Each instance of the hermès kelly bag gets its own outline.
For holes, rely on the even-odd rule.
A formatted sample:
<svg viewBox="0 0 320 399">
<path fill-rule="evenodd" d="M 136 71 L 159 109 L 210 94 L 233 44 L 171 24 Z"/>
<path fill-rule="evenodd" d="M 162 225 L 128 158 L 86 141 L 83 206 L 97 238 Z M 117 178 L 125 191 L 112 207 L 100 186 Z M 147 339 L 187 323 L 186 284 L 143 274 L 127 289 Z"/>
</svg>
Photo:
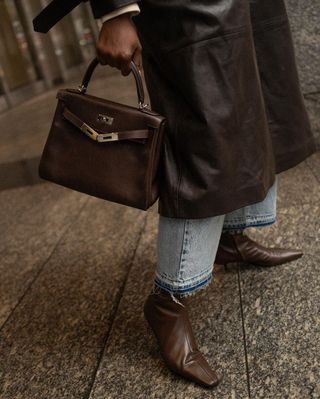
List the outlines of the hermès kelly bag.
<svg viewBox="0 0 320 399">
<path fill-rule="evenodd" d="M 52 125 L 44 148 L 39 167 L 39 174 L 42 178 L 75 190 L 110 201 L 145 210 L 149 208 L 158 198 L 158 169 L 162 146 L 162 140 L 165 122 L 165 118 L 147 108 L 144 102 L 144 92 L 140 73 L 132 61 L 131 68 L 135 79 L 139 103 L 137 108 L 121 104 L 86 94 L 87 87 L 93 72 L 98 64 L 98 60 L 94 59 L 89 66 L 79 89 L 64 89 L 57 92 L 58 102 Z"/>
</svg>

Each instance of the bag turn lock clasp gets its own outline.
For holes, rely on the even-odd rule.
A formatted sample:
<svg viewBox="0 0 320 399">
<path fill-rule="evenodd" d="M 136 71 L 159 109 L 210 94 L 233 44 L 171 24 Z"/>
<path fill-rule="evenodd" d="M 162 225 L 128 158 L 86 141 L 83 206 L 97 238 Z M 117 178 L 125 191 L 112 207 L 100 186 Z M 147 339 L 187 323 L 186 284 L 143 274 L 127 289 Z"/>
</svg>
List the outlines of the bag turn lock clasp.
<svg viewBox="0 0 320 399">
<path fill-rule="evenodd" d="M 117 132 L 103 133 L 100 134 L 97 132 L 95 130 L 85 123 L 83 123 L 80 128 L 82 132 L 83 132 L 94 141 L 101 142 L 118 141 L 119 139 L 118 134 Z"/>
<path fill-rule="evenodd" d="M 119 140 L 117 132 L 110 132 L 112 133 L 108 133 L 98 134 L 97 139 L 98 142 L 118 141 Z"/>
</svg>

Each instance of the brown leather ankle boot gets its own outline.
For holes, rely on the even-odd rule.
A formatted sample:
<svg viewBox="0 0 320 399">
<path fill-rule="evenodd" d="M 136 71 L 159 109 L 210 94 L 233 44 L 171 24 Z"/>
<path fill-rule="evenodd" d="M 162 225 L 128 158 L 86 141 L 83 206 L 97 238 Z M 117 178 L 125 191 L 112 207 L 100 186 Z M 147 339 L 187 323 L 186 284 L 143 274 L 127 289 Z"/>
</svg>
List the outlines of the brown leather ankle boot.
<svg viewBox="0 0 320 399">
<path fill-rule="evenodd" d="M 267 248 L 254 241 L 242 233 L 234 234 L 222 233 L 215 261 L 216 264 L 224 264 L 236 262 L 243 262 L 263 266 L 273 266 L 282 264 L 300 258 L 303 254 L 301 251 L 288 249 L 274 248 Z"/>
<path fill-rule="evenodd" d="M 219 383 L 220 379 L 214 370 L 212 370 L 204 357 L 200 352 L 197 347 L 189 319 L 185 300 L 182 298 L 177 299 L 180 303 L 174 301 L 168 292 L 157 288 L 159 292 L 150 294 L 147 298 L 144 307 L 144 314 L 146 319 L 153 331 L 159 344 L 161 353 L 164 360 L 168 367 L 173 371 L 186 378 L 206 387 L 214 387 Z"/>
</svg>

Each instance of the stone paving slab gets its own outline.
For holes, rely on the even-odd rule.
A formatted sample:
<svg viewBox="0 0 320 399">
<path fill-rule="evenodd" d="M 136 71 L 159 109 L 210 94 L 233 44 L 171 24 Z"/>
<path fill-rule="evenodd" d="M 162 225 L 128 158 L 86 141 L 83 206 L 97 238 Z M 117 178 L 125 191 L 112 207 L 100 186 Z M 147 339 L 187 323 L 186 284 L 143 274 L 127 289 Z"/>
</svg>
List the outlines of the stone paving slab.
<svg viewBox="0 0 320 399">
<path fill-rule="evenodd" d="M 52 184 L 45 184 L 0 192 L 0 218 L 1 222 L 0 235 L 0 276 L 0 328 L 26 291 L 33 280 L 49 257 L 70 224 L 74 221 L 88 197 Z"/>
<path fill-rule="evenodd" d="M 277 175 L 278 180 L 277 201 L 277 206 L 279 209 L 293 206 L 298 206 L 304 204 L 319 204 L 319 183 L 316 177 L 306 161 L 304 161 L 295 167 L 288 170 Z"/>
<path fill-rule="evenodd" d="M 305 98 L 305 102 L 308 113 L 310 119 L 312 131 L 315 137 L 317 148 L 320 149 L 320 92 L 319 94 L 315 94 L 306 96 Z"/>
<path fill-rule="evenodd" d="M 143 312 L 144 301 L 151 289 L 156 261 L 155 244 L 158 217 L 153 213 L 149 213 L 146 227 L 138 247 L 134 263 L 129 275 L 114 323 L 97 374 L 90 399 L 110 399 L 114 398 L 129 399 L 170 399 L 247 398 L 247 385 L 238 286 L 237 270 L 226 272 L 223 267 L 216 268 L 214 281 L 208 288 L 189 298 L 190 315 L 199 347 L 203 352 L 212 366 L 225 376 L 223 382 L 213 390 L 206 390 L 173 374 L 164 364 L 161 358 L 156 341 L 144 319 Z"/>
<path fill-rule="evenodd" d="M 78 399 L 88 397 L 97 365 L 115 313 L 125 279 L 129 270 L 147 213 L 91 198 L 68 230 L 37 278 L 29 289 L 0 332 L 0 399 L 64 399 Z"/>
<path fill-rule="evenodd" d="M 26 159 L 14 162 L 6 163 L 0 163 L 0 191 L 12 188 L 25 186 L 28 185 L 32 185 L 41 183 L 42 181 L 38 174 L 38 167 L 40 159 L 38 157 L 36 158 Z"/>
<path fill-rule="evenodd" d="M 320 151 L 318 152 L 307 159 L 307 165 L 309 166 L 313 173 L 316 177 L 318 181 L 318 189 L 319 191 L 320 183 Z"/>
<path fill-rule="evenodd" d="M 307 255 L 301 260 L 289 265 L 270 270 L 256 269 L 247 270 L 242 273 L 242 290 L 246 333 L 251 394 L 251 398 L 272 399 L 315 399 L 320 397 L 319 368 L 320 327 L 319 310 L 320 306 L 319 291 L 319 274 L 320 257 Z"/>
<path fill-rule="evenodd" d="M 319 205 L 304 204 L 299 206 L 285 208 L 279 210 L 278 222 L 274 226 L 264 229 L 251 229 L 251 237 L 269 246 L 279 245 L 283 247 L 302 248 L 304 252 L 304 256 L 298 260 L 281 266 L 269 268 L 255 267 L 247 265 L 241 268 L 241 284 L 243 308 L 246 336 L 251 394 L 251 398 L 274 399 L 311 399 L 320 397 L 318 348 L 320 347 L 320 319 L 319 315 L 320 301 L 318 288 L 319 284 L 320 236 Z"/>
<path fill-rule="evenodd" d="M 320 89 L 320 81 L 319 64 L 318 60 L 320 52 L 320 36 L 319 23 L 320 17 L 319 10 L 319 6 L 317 2 L 313 0 L 286 0 L 288 12 L 296 51 L 297 61 L 302 88 L 305 93 L 318 90 Z"/>
<path fill-rule="evenodd" d="M 303 250 L 304 254 L 309 255 L 320 255 L 320 201 L 318 204 L 314 205 L 305 204 L 298 207 L 291 207 L 278 209 L 276 223 L 266 228 L 253 228 L 248 230 L 248 234 L 261 243 L 267 245 L 284 247 L 299 248 Z"/>
<path fill-rule="evenodd" d="M 320 83 L 319 62 L 318 62 L 320 51 L 320 46 L 319 42 L 320 34 L 316 34 L 313 32 L 308 32 L 305 27 L 301 27 L 296 34 L 298 38 L 295 38 L 295 51 L 300 83 L 301 87 L 303 93 L 315 92 L 320 90 Z M 307 21 L 307 18 L 304 19 Z M 318 23 L 319 26 L 319 20 Z"/>
</svg>

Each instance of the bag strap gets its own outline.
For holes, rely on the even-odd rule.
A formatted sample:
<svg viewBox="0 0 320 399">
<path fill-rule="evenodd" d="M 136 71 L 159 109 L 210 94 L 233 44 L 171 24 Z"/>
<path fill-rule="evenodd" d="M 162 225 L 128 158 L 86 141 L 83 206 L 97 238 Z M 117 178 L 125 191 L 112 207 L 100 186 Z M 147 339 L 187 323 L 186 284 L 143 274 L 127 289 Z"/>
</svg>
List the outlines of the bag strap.
<svg viewBox="0 0 320 399">
<path fill-rule="evenodd" d="M 148 105 L 144 103 L 145 97 L 144 93 L 144 89 L 143 85 L 140 71 L 137 67 L 133 61 L 130 62 L 130 67 L 135 79 L 137 94 L 139 102 L 139 109 L 144 108 Z M 79 87 L 79 91 L 84 94 L 86 93 L 87 89 L 93 73 L 99 63 L 99 61 L 97 57 L 95 57 L 91 62 L 88 67 L 83 78 L 82 83 Z"/>
<path fill-rule="evenodd" d="M 116 141 L 130 139 L 147 139 L 149 136 L 149 130 L 133 130 L 113 132 L 99 133 L 84 122 L 77 116 L 73 113 L 66 107 L 65 107 L 63 112 L 63 116 L 72 124 L 79 129 L 89 137 L 93 140 L 99 142 L 103 142 Z"/>
</svg>

